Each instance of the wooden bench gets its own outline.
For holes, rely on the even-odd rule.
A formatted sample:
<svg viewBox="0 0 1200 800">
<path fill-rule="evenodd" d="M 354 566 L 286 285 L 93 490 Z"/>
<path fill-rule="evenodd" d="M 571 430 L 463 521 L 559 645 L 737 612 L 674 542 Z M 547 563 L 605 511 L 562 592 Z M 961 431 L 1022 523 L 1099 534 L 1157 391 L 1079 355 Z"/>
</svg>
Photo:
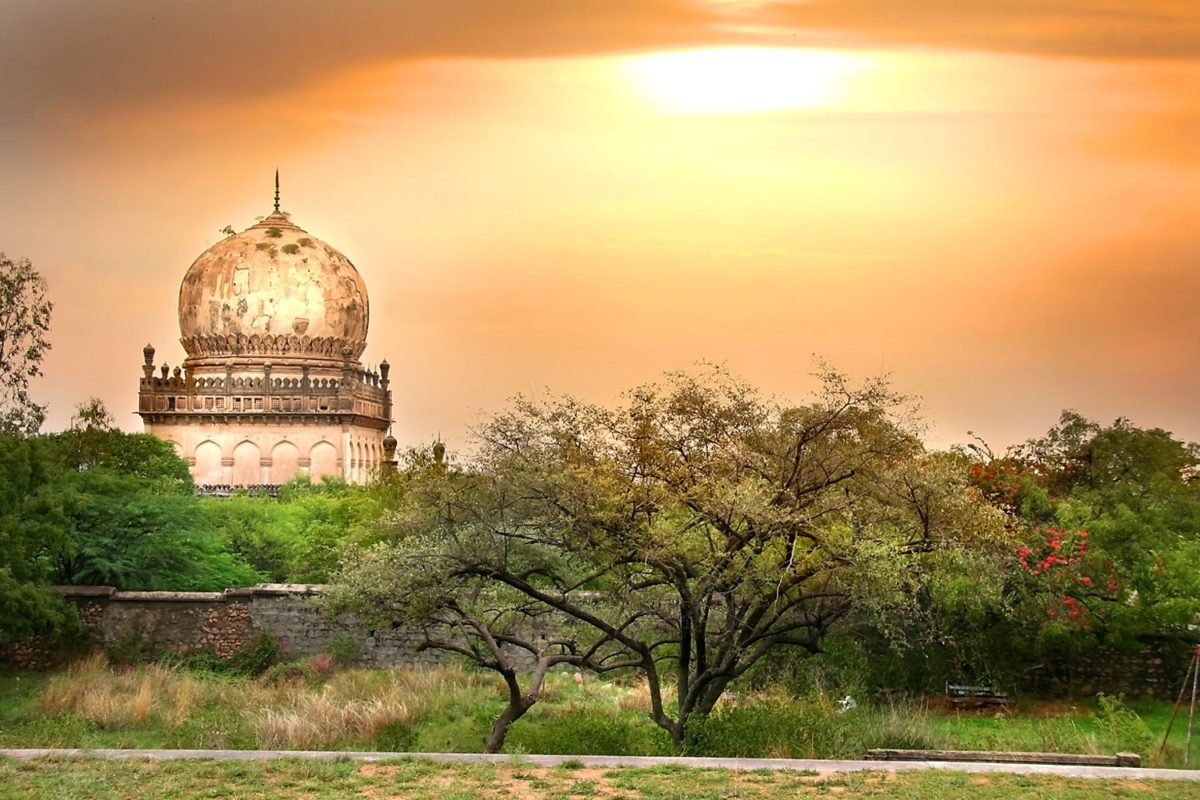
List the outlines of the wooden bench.
<svg viewBox="0 0 1200 800">
<path fill-rule="evenodd" d="M 1135 753 L 1119 753 L 1115 755 L 1068 754 L 1057 753 L 931 750 L 873 749 L 867 751 L 866 759 L 886 761 L 933 761 L 956 762 L 1045 764 L 1080 766 L 1132 767 L 1141 767 L 1140 756 Z"/>
<path fill-rule="evenodd" d="M 981 686 L 946 684 L 946 695 L 951 705 L 956 708 L 979 708 L 989 706 L 1007 706 L 1009 702 L 1009 697 L 1008 693 L 998 691 L 990 686 Z"/>
</svg>

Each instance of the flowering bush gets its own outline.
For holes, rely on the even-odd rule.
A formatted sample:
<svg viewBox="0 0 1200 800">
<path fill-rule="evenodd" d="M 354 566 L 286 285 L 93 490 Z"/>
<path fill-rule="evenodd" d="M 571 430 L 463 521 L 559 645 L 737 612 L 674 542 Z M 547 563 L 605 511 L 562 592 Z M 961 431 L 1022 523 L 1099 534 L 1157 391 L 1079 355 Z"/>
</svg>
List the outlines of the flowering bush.
<svg viewBox="0 0 1200 800">
<path fill-rule="evenodd" d="M 1017 552 L 1019 568 L 1028 575 L 1031 587 L 1035 593 L 1045 598 L 1044 610 L 1047 618 L 1069 622 L 1083 628 L 1090 628 L 1088 600 L 1110 600 L 1118 588 L 1118 581 L 1110 561 L 1096 556 L 1089 552 L 1088 531 L 1082 528 L 1072 531 L 1054 526 L 1037 526 L 1030 534 L 1026 543 Z"/>
</svg>

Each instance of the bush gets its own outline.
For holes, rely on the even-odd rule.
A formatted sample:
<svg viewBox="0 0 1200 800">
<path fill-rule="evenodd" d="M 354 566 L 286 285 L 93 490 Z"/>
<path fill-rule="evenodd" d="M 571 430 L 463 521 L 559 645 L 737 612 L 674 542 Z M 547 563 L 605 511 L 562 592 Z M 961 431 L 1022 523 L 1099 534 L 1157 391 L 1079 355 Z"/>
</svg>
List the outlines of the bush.
<svg viewBox="0 0 1200 800">
<path fill-rule="evenodd" d="M 109 659 L 115 663 L 133 664 L 155 661 L 164 666 L 194 671 L 251 677 L 260 676 L 284 659 L 284 651 L 278 639 L 270 633 L 261 632 L 228 657 L 222 657 L 210 650 L 186 654 L 176 653 L 166 653 L 157 657 L 147 656 L 149 648 L 139 648 L 140 636 L 125 637 L 132 641 L 115 652 L 126 653 L 133 657 L 123 660 L 114 658 L 110 648 Z"/>
<path fill-rule="evenodd" d="M 576 713 L 539 713 L 536 705 L 529 715 L 515 723 L 507 736 L 505 749 L 511 752 L 518 752 L 578 755 L 673 754 L 673 749 L 666 732 L 659 728 L 645 715 L 599 709 Z"/>
<path fill-rule="evenodd" d="M 1156 739 L 1155 735 L 1139 715 L 1125 705 L 1121 696 L 1099 694 L 1097 698 L 1098 702 L 1097 721 L 1102 735 L 1108 740 L 1103 748 L 1111 752 L 1124 751 L 1138 752 L 1144 756 L 1148 755 Z"/>
<path fill-rule="evenodd" d="M 357 661 L 361 651 L 361 643 L 353 638 L 338 635 L 332 638 L 322 647 L 322 652 L 330 657 L 335 665 L 341 667 L 352 667 Z"/>
<path fill-rule="evenodd" d="M 863 734 L 857 717 L 838 713 L 823 704 L 799 699 L 771 696 L 739 706 L 721 706 L 707 718 L 693 723 L 686 749 L 688 755 L 720 757 L 821 758 L 858 756 L 864 751 Z"/>
<path fill-rule="evenodd" d="M 284 651 L 277 637 L 267 632 L 260 632 L 253 639 L 226 659 L 227 671 L 231 673 L 252 676 L 262 675 L 269 668 L 284 659 Z"/>
</svg>

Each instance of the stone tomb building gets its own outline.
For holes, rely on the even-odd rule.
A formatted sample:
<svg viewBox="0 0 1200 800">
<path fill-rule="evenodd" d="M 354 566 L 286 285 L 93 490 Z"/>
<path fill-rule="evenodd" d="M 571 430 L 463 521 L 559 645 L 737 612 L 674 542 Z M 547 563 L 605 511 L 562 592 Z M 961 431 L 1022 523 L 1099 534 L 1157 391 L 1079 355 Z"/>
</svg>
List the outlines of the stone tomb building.
<svg viewBox="0 0 1200 800">
<path fill-rule="evenodd" d="M 388 432 L 393 411 L 386 360 L 373 372 L 360 363 L 368 332 L 369 308 L 366 286 L 357 270 L 342 253 L 299 228 L 279 208 L 277 195 L 274 213 L 244 231 L 227 237 L 200 255 L 184 275 L 179 294 L 179 326 L 186 357 L 181 367 L 156 366 L 154 347 L 145 346 L 138 409 L 147 432 L 172 442 L 188 464 L 198 487 L 276 485 L 304 473 L 315 481 L 331 474 L 359 484 L 369 479 L 396 446 Z"/>
</svg>

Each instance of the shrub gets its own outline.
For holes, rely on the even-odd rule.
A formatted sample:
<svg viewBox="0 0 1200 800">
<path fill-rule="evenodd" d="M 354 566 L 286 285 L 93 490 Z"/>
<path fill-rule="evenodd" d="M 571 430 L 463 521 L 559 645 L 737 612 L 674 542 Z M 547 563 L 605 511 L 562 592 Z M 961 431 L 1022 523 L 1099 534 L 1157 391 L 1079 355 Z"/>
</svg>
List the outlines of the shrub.
<svg viewBox="0 0 1200 800">
<path fill-rule="evenodd" d="M 1148 755 L 1156 739 L 1155 735 L 1137 713 L 1126 706 L 1121 696 L 1099 694 L 1097 698 L 1098 702 L 1097 721 L 1101 731 L 1107 740 L 1103 748 L 1111 752 L 1128 751 Z"/>
<path fill-rule="evenodd" d="M 114 642 L 106 646 L 104 654 L 108 662 L 119 665 L 132 665 L 150 662 L 163 655 L 160 649 L 147 639 L 142 629 L 136 628 L 129 631 Z"/>
<path fill-rule="evenodd" d="M 284 652 L 278 638 L 267 632 L 260 632 L 253 639 L 226 659 L 227 672 L 251 676 L 261 675 L 269 668 L 283 659 Z"/>
<path fill-rule="evenodd" d="M 349 667 L 354 665 L 358 660 L 361 650 L 361 643 L 351 637 L 338 635 L 332 638 L 322 647 L 322 652 L 328 655 L 338 667 Z"/>
</svg>

